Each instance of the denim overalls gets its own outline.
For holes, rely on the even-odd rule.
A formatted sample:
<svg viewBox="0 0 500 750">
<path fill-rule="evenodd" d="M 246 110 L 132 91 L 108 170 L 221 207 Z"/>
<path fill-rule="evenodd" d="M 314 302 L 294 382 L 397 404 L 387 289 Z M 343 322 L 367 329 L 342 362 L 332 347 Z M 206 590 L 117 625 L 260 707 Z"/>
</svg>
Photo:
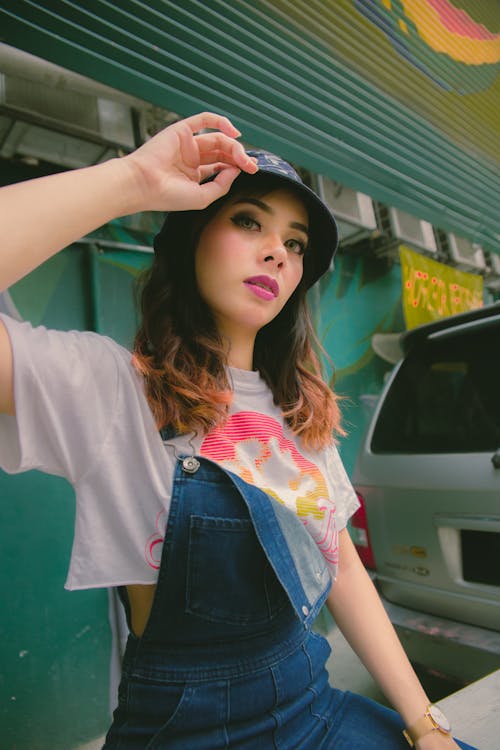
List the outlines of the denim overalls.
<svg viewBox="0 0 500 750">
<path fill-rule="evenodd" d="M 297 517 L 261 490 L 202 457 L 178 459 L 173 481 L 172 498 L 155 596 L 149 620 L 141 639 L 130 634 L 123 663 L 118 705 L 104 750 L 220 750 L 227 747 L 242 750 L 313 750 L 367 748 L 403 750 L 408 747 L 401 734 L 402 723 L 396 714 L 367 700 L 329 687 L 325 663 L 331 651 L 326 640 L 310 629 L 330 589 L 330 578 L 323 556 Z M 390 735 L 390 741 L 376 732 L 377 721 Z"/>
</svg>

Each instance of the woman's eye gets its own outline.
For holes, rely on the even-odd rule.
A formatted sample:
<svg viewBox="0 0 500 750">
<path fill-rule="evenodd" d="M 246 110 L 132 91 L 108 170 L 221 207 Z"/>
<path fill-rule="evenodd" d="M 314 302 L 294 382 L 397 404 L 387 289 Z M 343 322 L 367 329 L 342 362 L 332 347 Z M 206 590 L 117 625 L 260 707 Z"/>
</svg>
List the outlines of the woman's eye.
<svg viewBox="0 0 500 750">
<path fill-rule="evenodd" d="M 287 248 L 292 252 L 296 254 L 303 255 L 306 249 L 306 243 L 302 241 L 294 239 L 290 239 L 285 243 Z"/>
<path fill-rule="evenodd" d="M 241 228 L 250 230 L 255 229 L 259 229 L 260 227 L 259 223 L 252 217 L 246 214 L 238 214 L 232 218 L 232 222 L 237 226 Z"/>
</svg>

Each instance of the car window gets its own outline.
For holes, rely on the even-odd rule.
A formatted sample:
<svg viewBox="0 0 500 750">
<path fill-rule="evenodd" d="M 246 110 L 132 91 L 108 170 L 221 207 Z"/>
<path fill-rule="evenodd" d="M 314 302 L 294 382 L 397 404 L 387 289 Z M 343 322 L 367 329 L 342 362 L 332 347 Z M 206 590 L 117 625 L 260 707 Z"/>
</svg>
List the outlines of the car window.
<svg viewBox="0 0 500 750">
<path fill-rule="evenodd" d="M 421 453 L 468 452 L 496 450 L 500 444 L 500 328 L 496 326 L 462 333 L 449 338 L 438 338 L 421 343 L 407 357 L 400 368 L 383 403 L 372 438 L 371 448 L 374 453 Z"/>
</svg>

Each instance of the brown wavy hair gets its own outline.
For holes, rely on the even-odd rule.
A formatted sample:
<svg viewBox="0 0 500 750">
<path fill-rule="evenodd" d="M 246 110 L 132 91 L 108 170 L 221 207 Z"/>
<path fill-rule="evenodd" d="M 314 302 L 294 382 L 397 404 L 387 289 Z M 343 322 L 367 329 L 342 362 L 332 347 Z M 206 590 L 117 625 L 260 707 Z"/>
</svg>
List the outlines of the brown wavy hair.
<svg viewBox="0 0 500 750">
<path fill-rule="evenodd" d="M 135 338 L 133 364 L 144 379 L 146 396 L 159 429 L 170 425 L 177 433 L 196 432 L 204 434 L 227 419 L 232 396 L 226 368 L 227 360 L 224 346 L 209 308 L 198 293 L 195 275 L 195 253 L 200 233 L 228 198 L 240 193 L 248 197 L 261 197 L 284 185 L 271 176 L 262 174 L 251 177 L 241 174 L 229 193 L 202 211 L 178 212 L 169 216 L 162 230 L 155 240 L 155 257 L 151 267 L 142 278 L 139 286 L 142 321 Z M 322 377 L 320 360 L 317 351 L 322 351 L 313 329 L 306 296 L 314 255 L 315 236 L 312 232 L 308 249 L 304 256 L 304 273 L 299 285 L 280 313 L 257 333 L 255 344 L 253 367 L 258 370 L 268 385 L 292 432 L 301 438 L 307 448 L 320 449 L 330 445 L 336 434 L 343 434 L 337 398 Z"/>
</svg>

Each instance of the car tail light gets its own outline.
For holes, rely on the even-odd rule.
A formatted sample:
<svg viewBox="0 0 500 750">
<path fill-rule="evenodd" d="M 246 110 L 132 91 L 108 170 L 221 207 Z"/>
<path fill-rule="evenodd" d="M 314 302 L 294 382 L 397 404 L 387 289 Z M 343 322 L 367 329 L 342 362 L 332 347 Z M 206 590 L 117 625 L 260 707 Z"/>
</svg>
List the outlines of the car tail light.
<svg viewBox="0 0 500 750">
<path fill-rule="evenodd" d="M 370 536 L 368 527 L 365 503 L 363 496 L 358 492 L 356 493 L 361 504 L 359 509 L 353 515 L 350 522 L 350 527 L 351 537 L 355 545 L 361 560 L 365 567 L 372 569 L 376 569 L 375 560 L 370 540 Z"/>
</svg>

